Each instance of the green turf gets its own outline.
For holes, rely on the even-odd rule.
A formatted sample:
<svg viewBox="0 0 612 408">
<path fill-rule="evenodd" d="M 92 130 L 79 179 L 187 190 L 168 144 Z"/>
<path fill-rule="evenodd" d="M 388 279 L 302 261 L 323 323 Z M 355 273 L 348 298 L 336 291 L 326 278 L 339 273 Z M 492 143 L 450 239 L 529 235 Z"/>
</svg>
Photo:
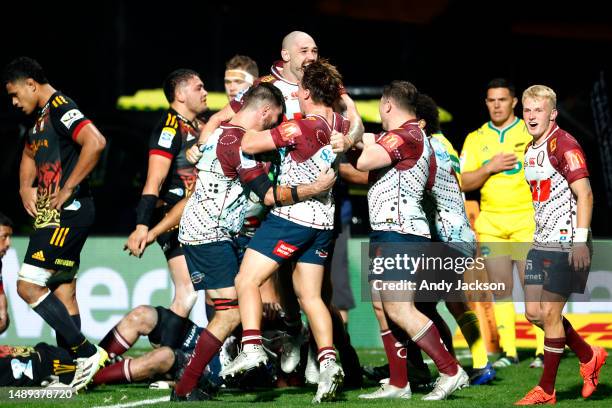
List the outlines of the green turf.
<svg viewBox="0 0 612 408">
<path fill-rule="evenodd" d="M 358 394 L 376 389 L 376 384 L 367 383 L 364 390 L 352 390 L 340 394 L 338 402 L 332 405 L 337 407 L 394 406 L 430 406 L 441 403 L 445 407 L 495 407 L 510 406 L 538 382 L 541 369 L 528 369 L 531 358 L 530 351 L 521 351 L 522 361 L 520 365 L 498 370 L 498 378 L 493 385 L 471 387 L 457 392 L 449 399 L 443 402 L 426 402 L 420 400 L 422 393 L 415 393 L 410 401 L 385 400 L 363 401 L 358 399 Z M 170 392 L 149 390 L 146 385 L 102 386 L 79 395 L 69 401 L 54 400 L 20 401 L 9 402 L 5 399 L 0 402 L 0 406 L 25 407 L 88 407 L 131 403 L 141 400 L 167 397 Z M 587 401 L 582 400 L 580 393 L 582 383 L 578 371 L 578 359 L 570 352 L 562 361 L 556 383 L 558 404 L 562 406 L 599 407 L 612 407 L 612 370 L 609 366 L 602 369 L 601 382 L 597 392 Z M 315 388 L 286 388 L 255 393 L 223 392 L 214 401 L 180 404 L 189 406 L 202 405 L 227 408 L 253 406 L 263 407 L 270 406 L 295 407 L 309 405 Z M 359 353 L 363 365 L 379 365 L 385 362 L 383 350 L 360 349 Z M 169 401 L 155 404 L 139 406 L 150 407 L 169 406 Z M 464 366 L 468 367 L 472 360 L 468 359 L 461 359 Z"/>
</svg>

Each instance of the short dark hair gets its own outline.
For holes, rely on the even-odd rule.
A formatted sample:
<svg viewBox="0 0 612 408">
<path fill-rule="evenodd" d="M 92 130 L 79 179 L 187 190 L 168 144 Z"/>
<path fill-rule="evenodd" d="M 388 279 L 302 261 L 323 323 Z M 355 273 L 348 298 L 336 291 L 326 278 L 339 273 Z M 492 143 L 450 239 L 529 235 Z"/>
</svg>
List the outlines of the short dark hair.
<svg viewBox="0 0 612 408">
<path fill-rule="evenodd" d="M 0 212 L 0 226 L 6 226 L 12 228 L 14 228 L 14 225 L 11 219 L 7 216 Z"/>
<path fill-rule="evenodd" d="M 426 122 L 425 131 L 427 135 L 431 135 L 440 132 L 440 124 L 438 107 L 436 103 L 433 98 L 428 95 L 424 94 L 417 94 L 416 111 L 416 115 L 418 119 L 422 119 Z"/>
<path fill-rule="evenodd" d="M 331 64 L 325 59 L 320 59 L 305 67 L 303 73 L 303 77 L 301 81 L 301 88 L 308 89 L 314 102 L 318 103 L 322 103 L 330 108 L 340 96 L 342 85 L 342 77 L 335 66 Z"/>
<path fill-rule="evenodd" d="M 399 108 L 410 113 L 416 113 L 416 108 L 418 93 L 419 95 L 417 88 L 412 83 L 408 81 L 395 80 L 384 87 L 382 95 L 387 98 L 392 99 Z"/>
<path fill-rule="evenodd" d="M 259 102 L 270 102 L 277 106 L 281 107 L 283 114 L 285 110 L 284 98 L 282 92 L 275 86 L 269 83 L 262 82 L 254 86 L 250 87 L 243 97 L 245 107 L 253 105 Z"/>
<path fill-rule="evenodd" d="M 165 80 L 163 86 L 164 93 L 167 100 L 170 103 L 174 102 L 176 88 L 183 83 L 187 81 L 193 77 L 198 77 L 199 79 L 199 75 L 196 71 L 189 69 L 177 69 L 169 74 Z"/>
<path fill-rule="evenodd" d="M 30 78 L 39 83 L 40 84 L 46 84 L 49 82 L 42 67 L 35 59 L 25 56 L 21 56 L 11 61 L 5 68 L 3 74 L 3 83 L 14 82 Z"/>
<path fill-rule="evenodd" d="M 226 64 L 226 70 L 235 69 L 242 69 L 252 75 L 256 78 L 259 76 L 259 72 L 257 64 L 254 60 L 247 56 L 241 55 L 236 55 L 230 59 Z"/>
<path fill-rule="evenodd" d="M 513 83 L 507 79 L 505 78 L 495 78 L 490 81 L 487 85 L 486 91 L 493 88 L 504 88 L 508 89 L 512 97 L 515 97 L 516 93 L 516 89 Z"/>
</svg>

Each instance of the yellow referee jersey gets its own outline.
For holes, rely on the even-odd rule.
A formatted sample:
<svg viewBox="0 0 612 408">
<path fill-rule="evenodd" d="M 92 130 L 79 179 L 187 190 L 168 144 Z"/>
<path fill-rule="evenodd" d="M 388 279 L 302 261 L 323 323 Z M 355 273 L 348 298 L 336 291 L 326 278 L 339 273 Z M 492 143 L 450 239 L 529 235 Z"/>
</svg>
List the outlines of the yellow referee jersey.
<svg viewBox="0 0 612 408">
<path fill-rule="evenodd" d="M 472 132 L 466 137 L 461 154 L 460 162 L 462 173 L 474 171 L 486 164 L 496 154 L 502 152 L 515 154 L 518 161 L 515 168 L 495 174 L 488 178 L 480 190 L 481 198 L 481 210 L 492 212 L 510 212 L 533 211 L 531 193 L 528 185 L 525 180 L 523 167 L 524 153 L 526 146 L 533 138 L 527 133 L 525 122 L 517 117 L 511 124 L 501 130 L 494 127 L 492 122 L 488 122 L 478 129 Z"/>
</svg>

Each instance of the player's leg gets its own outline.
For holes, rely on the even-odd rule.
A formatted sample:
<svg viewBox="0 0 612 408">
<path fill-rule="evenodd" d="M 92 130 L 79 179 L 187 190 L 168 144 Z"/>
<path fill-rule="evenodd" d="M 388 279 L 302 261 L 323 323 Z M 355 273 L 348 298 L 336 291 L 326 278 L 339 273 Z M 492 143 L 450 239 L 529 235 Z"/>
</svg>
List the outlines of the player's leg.
<svg viewBox="0 0 612 408">
<path fill-rule="evenodd" d="M 168 265 L 175 290 L 173 300 L 170 307 L 170 310 L 177 315 L 184 318 L 188 317 L 191 310 L 197 299 L 197 293 L 193 287 L 184 255 L 180 254 L 168 259 Z"/>
<path fill-rule="evenodd" d="M 102 369 L 94 376 L 93 382 L 95 385 L 104 384 L 120 384 L 138 382 L 153 378 L 158 375 L 167 373 L 173 366 L 175 359 L 174 351 L 167 347 L 161 347 L 136 358 L 130 358 L 117 362 Z"/>
<path fill-rule="evenodd" d="M 372 289 L 372 306 L 379 325 L 382 340 L 388 363 L 389 382 L 381 385 L 381 387 L 372 393 L 362 394 L 358 398 L 367 399 L 394 398 L 408 399 L 412 397 L 410 386 L 408 382 L 408 371 L 406 361 L 407 356 L 405 345 L 396 338 L 389 326 L 378 291 Z"/>
<path fill-rule="evenodd" d="M 53 290 L 54 295 L 65 305 L 71 318 L 79 330 L 81 329 L 81 320 L 78 305 L 76 298 L 76 279 L 73 279 L 69 282 L 64 282 L 57 285 Z M 66 349 L 70 348 L 61 333 L 56 332 L 56 337 L 57 345 L 62 348 Z"/>
<path fill-rule="evenodd" d="M 111 359 L 122 354 L 130 348 L 137 341 L 140 336 L 149 335 L 155 328 L 159 326 L 159 331 L 163 330 L 158 310 L 150 306 L 142 305 L 135 308 L 122 318 L 103 338 L 98 345 L 107 351 Z"/>
</svg>

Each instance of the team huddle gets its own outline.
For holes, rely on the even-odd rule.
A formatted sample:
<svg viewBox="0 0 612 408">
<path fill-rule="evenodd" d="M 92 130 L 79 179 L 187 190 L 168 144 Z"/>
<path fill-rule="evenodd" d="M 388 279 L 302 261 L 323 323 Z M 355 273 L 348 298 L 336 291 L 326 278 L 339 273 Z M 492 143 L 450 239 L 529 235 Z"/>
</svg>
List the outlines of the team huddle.
<svg viewBox="0 0 612 408">
<path fill-rule="evenodd" d="M 80 254 L 94 221 L 95 209 L 87 179 L 105 147 L 105 138 L 69 97 L 52 88 L 36 60 L 21 56 L 6 67 L 3 81 L 15 107 L 37 116 L 24 148 L 20 168 L 20 194 L 26 211 L 36 220 L 17 284 L 18 295 L 57 332 L 57 347 L 43 343 L 27 348 L 0 346 L 0 385 L 40 385 L 81 390 L 90 385 L 152 381 L 155 387 L 171 387 L 173 401 L 209 400 L 220 387 L 272 379 L 293 385 L 316 384 L 313 403 L 335 400 L 342 387 L 361 388 L 362 369 L 332 295 L 331 264 L 341 229 L 338 179 L 368 185 L 371 259 L 421 255 L 436 241 L 443 257 L 453 259 L 473 257 L 480 249 L 465 209 L 463 191 L 482 186 L 488 178 L 511 175 L 517 159 L 501 154 L 482 162 L 471 155 L 467 178 L 462 181 L 457 153 L 441 132 L 436 102 L 409 82 L 397 79 L 384 87 L 379 105 L 382 132 L 365 134 L 363 123 L 336 67 L 319 56 L 314 38 L 297 30 L 283 38 L 280 61 L 273 63 L 270 75 L 260 77 L 254 60 L 238 55 L 226 63 L 225 82 L 228 104 L 205 121 L 207 92 L 198 73 L 188 69 L 174 70 L 164 81 L 164 93 L 170 105 L 151 134 L 146 182 L 136 212 L 136 225 L 124 248 L 139 258 L 150 244 L 157 242 L 165 255 L 176 292 L 169 307 L 142 305 L 132 310 L 96 345 L 83 336 L 75 293 Z M 517 405 L 556 403 L 555 378 L 565 345 L 577 354 L 585 399 L 595 391 L 607 354 L 604 348 L 588 345 L 561 314 L 570 294 L 583 292 L 590 264 L 592 196 L 585 156 L 577 140 L 556 125 L 556 95 L 552 89 L 538 84 L 523 91 L 523 121 L 512 120 L 531 140 L 521 145 L 521 189 L 530 189 L 531 202 L 521 220 L 536 227 L 525 240 L 533 243 L 522 258 L 527 266 L 522 274 L 527 319 L 543 331 L 543 372 L 540 382 Z M 463 291 L 424 300 L 413 290 L 394 290 L 388 283 L 446 278 L 443 271 L 421 269 L 414 271 L 385 267 L 382 274 L 368 274 L 374 311 L 388 362 L 378 390 L 358 396 L 364 399 L 409 399 L 420 382 L 431 386 L 423 400 L 443 400 L 458 389 L 490 383 L 504 364 L 511 364 L 517 353 L 506 342 L 502 359 L 490 364 L 477 317 Z M 455 357 L 450 330 L 435 308 L 438 300 L 443 300 L 467 340 L 474 366 L 468 374 Z M 188 319 L 200 290 L 206 294 L 206 306 L 207 326 L 201 328 Z M 122 357 L 141 336 L 147 336 L 154 350 L 136 358 Z M 434 382 L 417 379 L 416 373 L 428 370 L 420 351 L 431 357 L 440 375 Z M 490 91 L 511 89 L 505 83 L 493 82 Z M 476 226 L 482 242 L 494 242 L 488 238 Z M 503 129 L 498 144 L 505 142 Z"/>
</svg>

